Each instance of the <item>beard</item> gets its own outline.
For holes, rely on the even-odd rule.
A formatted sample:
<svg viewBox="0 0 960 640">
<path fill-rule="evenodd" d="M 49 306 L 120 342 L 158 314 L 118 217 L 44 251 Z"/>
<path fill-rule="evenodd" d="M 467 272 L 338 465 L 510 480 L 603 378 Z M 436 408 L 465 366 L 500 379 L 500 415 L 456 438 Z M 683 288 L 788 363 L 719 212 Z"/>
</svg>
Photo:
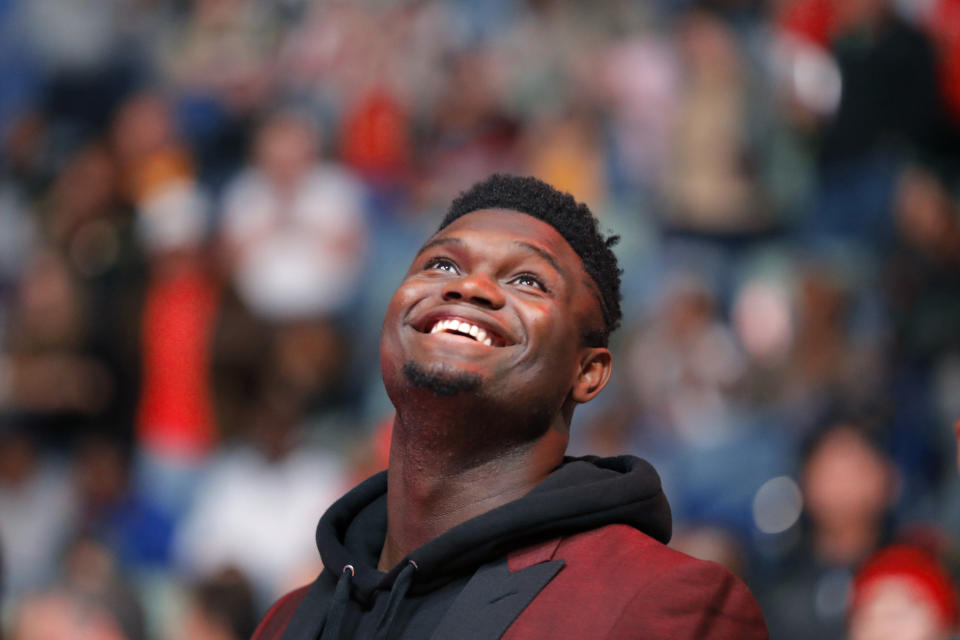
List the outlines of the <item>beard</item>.
<svg viewBox="0 0 960 640">
<path fill-rule="evenodd" d="M 416 458 L 429 451 L 450 463 L 452 472 L 468 469 L 530 446 L 545 435 L 552 425 L 556 414 L 555 398 L 509 392 L 497 383 L 497 375 L 491 378 L 437 361 L 426 364 L 408 361 L 390 376 L 385 374 L 384 379 L 388 394 L 397 411 L 393 443 L 407 442 L 406 455 Z"/>
<path fill-rule="evenodd" d="M 459 394 L 475 392 L 480 388 L 482 380 L 479 375 L 460 371 L 442 364 L 435 367 L 429 371 L 414 362 L 409 362 L 403 365 L 403 374 L 407 381 L 419 388 L 430 390 L 439 396 L 448 397 L 454 396 Z"/>
</svg>

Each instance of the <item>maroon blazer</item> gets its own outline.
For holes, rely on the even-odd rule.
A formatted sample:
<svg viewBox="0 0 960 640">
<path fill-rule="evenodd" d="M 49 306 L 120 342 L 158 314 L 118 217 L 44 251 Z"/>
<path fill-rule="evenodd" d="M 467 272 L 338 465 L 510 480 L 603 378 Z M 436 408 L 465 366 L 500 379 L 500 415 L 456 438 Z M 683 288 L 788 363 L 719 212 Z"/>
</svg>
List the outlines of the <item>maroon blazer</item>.
<svg viewBox="0 0 960 640">
<path fill-rule="evenodd" d="M 570 638 L 704 640 L 765 640 L 768 636 L 760 609 L 745 585 L 720 565 L 695 559 L 672 549 L 631 527 L 624 525 L 610 525 L 596 530 L 542 544 L 510 555 L 509 565 L 512 572 L 535 564 L 559 558 L 564 560 L 564 566 L 523 611 L 503 636 L 504 640 L 527 640 L 553 638 Z"/>
<path fill-rule="evenodd" d="M 718 564 L 701 561 L 671 549 L 627 525 L 610 525 L 587 532 L 553 540 L 510 553 L 506 561 L 481 568 L 462 590 L 431 639 L 483 640 L 628 639 L 661 640 L 766 640 L 768 636 L 760 609 L 743 583 Z M 307 592 L 307 586 L 284 596 L 270 610 L 253 635 L 253 640 L 280 640 Z"/>
</svg>

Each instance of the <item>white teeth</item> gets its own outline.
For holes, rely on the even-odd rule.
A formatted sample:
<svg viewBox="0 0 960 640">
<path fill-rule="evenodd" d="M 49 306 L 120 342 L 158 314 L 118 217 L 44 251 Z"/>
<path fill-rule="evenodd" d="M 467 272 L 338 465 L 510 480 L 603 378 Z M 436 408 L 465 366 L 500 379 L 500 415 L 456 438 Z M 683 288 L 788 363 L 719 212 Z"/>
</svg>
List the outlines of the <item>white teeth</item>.
<svg viewBox="0 0 960 640">
<path fill-rule="evenodd" d="M 455 319 L 441 320 L 434 324 L 430 331 L 431 334 L 446 331 L 451 331 L 468 335 L 472 337 L 477 341 L 487 346 L 492 346 L 492 339 L 485 330 L 475 325 Z"/>
</svg>

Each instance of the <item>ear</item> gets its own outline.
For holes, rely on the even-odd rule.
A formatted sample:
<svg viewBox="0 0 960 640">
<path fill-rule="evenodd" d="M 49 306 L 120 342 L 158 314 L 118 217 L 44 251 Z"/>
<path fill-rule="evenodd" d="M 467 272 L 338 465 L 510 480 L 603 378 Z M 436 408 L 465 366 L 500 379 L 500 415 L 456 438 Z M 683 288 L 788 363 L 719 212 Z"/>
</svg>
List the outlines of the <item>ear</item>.
<svg viewBox="0 0 960 640">
<path fill-rule="evenodd" d="M 609 349 L 601 347 L 591 347 L 582 349 L 579 369 L 571 390 L 571 397 L 578 403 L 585 403 L 594 398 L 606 385 L 610 377 L 612 369 L 612 356 Z"/>
</svg>

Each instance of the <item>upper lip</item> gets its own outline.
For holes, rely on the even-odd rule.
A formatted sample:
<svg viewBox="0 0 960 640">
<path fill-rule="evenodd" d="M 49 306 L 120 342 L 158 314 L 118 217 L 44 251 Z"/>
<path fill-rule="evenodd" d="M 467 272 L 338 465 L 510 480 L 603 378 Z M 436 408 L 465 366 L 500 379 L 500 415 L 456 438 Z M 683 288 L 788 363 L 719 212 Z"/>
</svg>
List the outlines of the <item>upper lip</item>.
<svg viewBox="0 0 960 640">
<path fill-rule="evenodd" d="M 449 319 L 455 319 L 475 325 L 484 330 L 491 339 L 494 345 L 500 347 L 516 344 L 516 340 L 507 329 L 487 318 L 481 318 L 474 314 L 452 309 L 437 309 L 428 313 L 411 323 L 412 328 L 422 333 L 428 333 L 438 321 Z"/>
</svg>

